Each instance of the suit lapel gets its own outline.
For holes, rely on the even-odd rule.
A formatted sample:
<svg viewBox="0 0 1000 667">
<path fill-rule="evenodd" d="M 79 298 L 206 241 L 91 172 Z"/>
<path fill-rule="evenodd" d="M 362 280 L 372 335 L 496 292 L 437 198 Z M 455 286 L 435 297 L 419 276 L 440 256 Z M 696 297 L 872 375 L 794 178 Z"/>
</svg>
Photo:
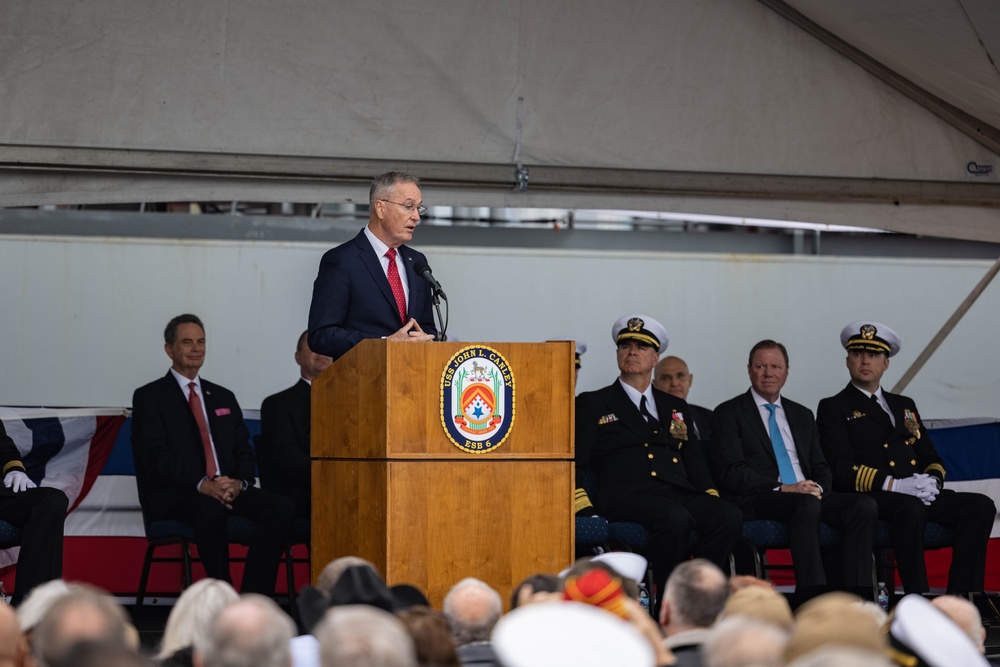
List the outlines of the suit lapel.
<svg viewBox="0 0 1000 667">
<path fill-rule="evenodd" d="M 761 448 L 765 450 L 777 466 L 777 461 L 774 452 L 772 442 L 762 420 L 759 409 L 749 390 L 743 397 L 743 402 L 744 418 L 748 423 L 752 432 L 759 438 Z"/>
<path fill-rule="evenodd" d="M 646 422 L 617 379 L 607 393 L 606 400 L 610 411 L 614 413 L 621 423 L 631 430 L 644 436 L 650 431 Z"/>
<path fill-rule="evenodd" d="M 381 261 L 362 229 L 355 239 L 359 252 L 359 258 L 368 271 L 373 281 L 377 285 L 398 319 L 398 309 L 384 270 L 381 265 Z"/>
<path fill-rule="evenodd" d="M 176 409 L 185 416 L 196 442 L 201 443 L 201 436 L 187 397 L 186 390 L 181 388 L 172 373 L 168 370 L 167 374 L 163 380 L 166 385 L 167 392 L 175 403 Z"/>
</svg>

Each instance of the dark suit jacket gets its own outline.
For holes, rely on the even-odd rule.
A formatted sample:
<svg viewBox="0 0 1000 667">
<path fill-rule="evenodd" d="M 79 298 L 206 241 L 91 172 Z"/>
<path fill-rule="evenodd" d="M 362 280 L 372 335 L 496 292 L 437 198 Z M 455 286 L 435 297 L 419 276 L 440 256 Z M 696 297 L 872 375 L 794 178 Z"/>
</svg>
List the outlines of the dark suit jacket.
<svg viewBox="0 0 1000 667">
<path fill-rule="evenodd" d="M 662 427 L 657 435 L 652 435 L 650 428 L 617 379 L 613 384 L 600 390 L 580 394 L 576 400 L 576 463 L 578 467 L 592 465 L 596 469 L 600 487 L 595 502 L 599 510 L 603 498 L 611 498 L 649 484 L 667 484 L 693 491 L 715 491 L 699 441 L 695 440 L 687 421 L 689 412 L 687 402 L 655 389 L 653 393 Z M 671 419 L 676 415 L 679 420 L 671 435 Z M 682 429 L 686 430 L 685 438 L 677 437 Z"/>
<path fill-rule="evenodd" d="M 916 410 L 915 404 L 910 398 L 882 391 L 895 420 L 895 427 L 885 412 L 850 383 L 838 395 L 821 400 L 817 412 L 817 420 L 822 448 L 833 469 L 836 490 L 866 492 L 881 489 L 887 475 L 902 479 L 917 473 L 928 473 L 943 482 L 945 474 L 943 464 Z M 916 432 L 912 432 L 907 426 L 908 420 Z"/>
<path fill-rule="evenodd" d="M 752 506 L 754 499 L 761 494 L 770 493 L 779 485 L 779 469 L 770 437 L 750 390 L 719 405 L 714 412 L 714 428 L 709 450 L 712 467 L 722 497 L 732 500 L 743 508 Z M 781 401 L 791 431 L 801 468 L 806 478 L 815 481 L 826 491 L 832 491 L 833 480 L 831 471 L 821 451 L 816 423 L 809 409 L 782 396 Z"/>
<path fill-rule="evenodd" d="M 400 320 L 396 303 L 380 261 L 362 229 L 354 239 L 330 250 L 323 256 L 315 282 L 309 316 L 309 346 L 314 352 L 338 358 L 363 339 L 387 336 L 397 331 L 404 324 Z M 416 274 L 413 268 L 415 262 L 425 256 L 403 244 L 397 250 L 405 266 L 409 291 L 407 318 L 414 318 L 425 333 L 436 334 L 432 311 L 432 296 L 429 284 Z"/>
<path fill-rule="evenodd" d="M 131 438 L 141 497 L 153 519 L 157 519 L 186 494 L 196 493 L 199 481 L 205 476 L 206 464 L 198 428 L 185 393 L 168 370 L 167 375 L 134 391 Z M 200 379 L 209 426 L 221 474 L 254 485 L 256 467 L 254 454 L 240 408 L 232 392 L 220 386 Z"/>
<path fill-rule="evenodd" d="M 9 472 L 15 470 L 26 473 L 27 472 L 20 458 L 20 454 L 12 438 L 7 434 L 4 426 L 2 420 L 0 420 L 0 466 L 0 481 Z M 9 495 L 14 493 L 0 484 L 0 496 L 5 490 Z"/>
<path fill-rule="evenodd" d="M 310 505 L 311 464 L 310 453 L 311 386 L 301 378 L 294 386 L 266 398 L 261 405 L 261 435 L 257 452 L 261 487 L 281 494 L 294 500 L 298 516 L 307 516 Z"/>
<path fill-rule="evenodd" d="M 696 427 L 691 430 L 707 445 L 711 438 L 713 421 L 713 411 L 704 407 L 692 404 L 688 404 L 691 418 L 691 423 Z"/>
</svg>

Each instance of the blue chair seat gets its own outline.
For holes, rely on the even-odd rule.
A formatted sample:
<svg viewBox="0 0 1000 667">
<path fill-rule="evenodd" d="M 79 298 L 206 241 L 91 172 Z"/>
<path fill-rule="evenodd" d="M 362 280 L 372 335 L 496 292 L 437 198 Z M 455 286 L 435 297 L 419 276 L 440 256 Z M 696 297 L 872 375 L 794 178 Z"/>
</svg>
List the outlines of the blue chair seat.
<svg viewBox="0 0 1000 667">
<path fill-rule="evenodd" d="M 16 546 L 20 546 L 22 539 L 22 533 L 21 529 L 6 521 L 0 520 L 0 549 L 8 549 Z"/>
<path fill-rule="evenodd" d="M 609 522 L 602 517 L 596 516 L 591 516 L 587 517 L 577 517 L 575 520 L 575 531 L 577 548 L 591 548 L 601 546 L 607 543 L 609 538 Z"/>
<path fill-rule="evenodd" d="M 762 579 L 767 569 L 786 569 L 790 566 L 768 566 L 766 558 L 766 551 L 770 549 L 790 549 L 791 539 L 789 524 L 775 520 L 759 519 L 744 521 L 741 528 L 741 541 L 750 549 L 754 563 L 755 576 Z M 836 548 L 842 543 L 842 537 L 840 532 L 828 524 L 821 522 L 819 532 L 819 539 L 820 547 L 824 549 Z M 735 562 L 731 557 L 731 569 L 735 574 Z"/>
<path fill-rule="evenodd" d="M 955 539 L 955 532 L 947 526 L 929 521 L 925 526 L 924 541 L 926 551 L 953 546 Z M 873 546 L 878 549 L 887 549 L 892 547 L 891 534 L 891 524 L 884 520 L 878 520 Z"/>
</svg>

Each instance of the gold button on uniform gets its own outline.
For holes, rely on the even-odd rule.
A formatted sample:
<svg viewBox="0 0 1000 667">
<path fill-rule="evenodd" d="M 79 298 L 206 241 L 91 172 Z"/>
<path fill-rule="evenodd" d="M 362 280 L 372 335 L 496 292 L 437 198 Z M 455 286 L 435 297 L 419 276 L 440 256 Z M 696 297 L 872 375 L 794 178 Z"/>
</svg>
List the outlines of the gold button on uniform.
<svg viewBox="0 0 1000 667">
<path fill-rule="evenodd" d="M 916 465 L 916 461 L 912 459 L 911 458 L 911 462 L 910 460 L 911 465 Z"/>
<path fill-rule="evenodd" d="M 649 459 L 653 459 L 654 457 L 655 456 L 651 453 L 649 453 L 648 456 Z"/>
<path fill-rule="evenodd" d="M 890 467 L 894 467 L 895 466 L 895 462 L 894 461 L 890 461 L 889 463 Z"/>
<path fill-rule="evenodd" d="M 656 471 L 651 471 L 651 475 L 652 477 L 656 477 L 657 475 Z"/>
<path fill-rule="evenodd" d="M 644 443 L 644 447 L 648 448 L 649 446 L 649 444 L 648 443 Z"/>
<path fill-rule="evenodd" d="M 883 447 L 887 449 L 888 449 L 888 443 L 884 443 Z"/>
<path fill-rule="evenodd" d="M 678 463 L 678 459 L 675 457 L 672 459 L 673 463 Z"/>
</svg>

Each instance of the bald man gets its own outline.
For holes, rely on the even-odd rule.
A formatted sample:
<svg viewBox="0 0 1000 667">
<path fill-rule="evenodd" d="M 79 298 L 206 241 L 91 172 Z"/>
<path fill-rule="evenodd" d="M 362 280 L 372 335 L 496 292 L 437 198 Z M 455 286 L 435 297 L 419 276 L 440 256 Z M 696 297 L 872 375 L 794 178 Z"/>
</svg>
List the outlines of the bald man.
<svg viewBox="0 0 1000 667">
<path fill-rule="evenodd" d="M 687 401 L 687 397 L 693 382 L 693 376 L 690 372 L 685 361 L 675 356 L 664 356 L 655 367 L 652 385 L 657 389 Z M 712 410 L 688 402 L 690 417 L 692 422 L 695 435 L 698 439 L 707 442 L 711 436 L 713 414 Z"/>
</svg>

